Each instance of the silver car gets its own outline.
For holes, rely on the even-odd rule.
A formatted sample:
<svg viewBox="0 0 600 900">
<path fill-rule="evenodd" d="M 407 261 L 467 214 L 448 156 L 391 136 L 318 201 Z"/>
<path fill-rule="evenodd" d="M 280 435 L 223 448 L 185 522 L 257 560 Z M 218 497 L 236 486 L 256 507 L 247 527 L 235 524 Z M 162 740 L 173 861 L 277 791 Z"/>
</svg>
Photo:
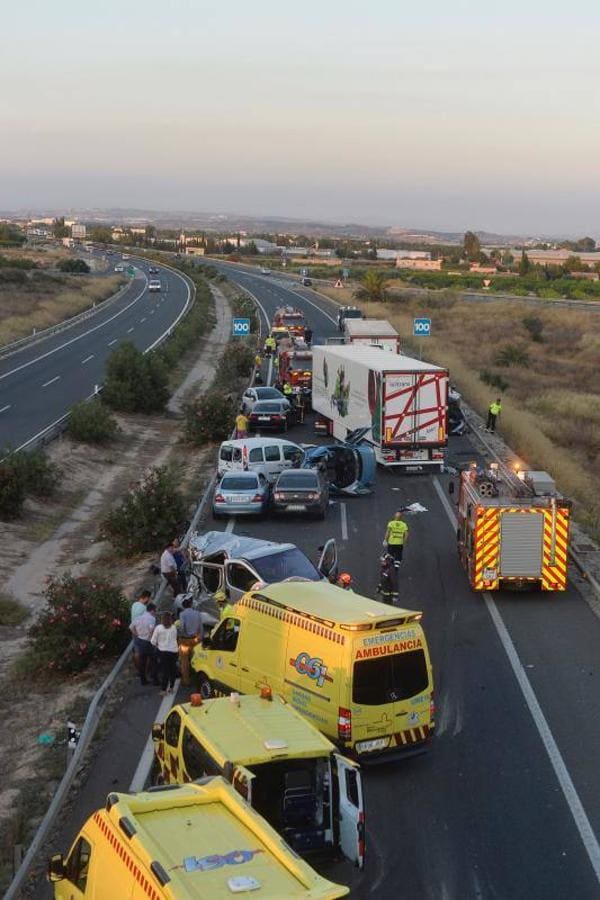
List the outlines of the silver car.
<svg viewBox="0 0 600 900">
<path fill-rule="evenodd" d="M 263 474 L 252 471 L 245 471 L 229 474 L 225 474 L 216 487 L 213 502 L 213 517 L 217 519 L 223 516 L 230 515 L 251 514 L 260 515 L 265 512 L 269 504 L 270 489 L 268 481 Z"/>
<path fill-rule="evenodd" d="M 250 413 L 257 402 L 265 400 L 286 400 L 285 395 L 275 388 L 267 386 L 249 387 L 244 393 L 242 399 L 242 408 L 245 413 Z M 289 407 L 289 401 L 286 401 Z"/>
</svg>

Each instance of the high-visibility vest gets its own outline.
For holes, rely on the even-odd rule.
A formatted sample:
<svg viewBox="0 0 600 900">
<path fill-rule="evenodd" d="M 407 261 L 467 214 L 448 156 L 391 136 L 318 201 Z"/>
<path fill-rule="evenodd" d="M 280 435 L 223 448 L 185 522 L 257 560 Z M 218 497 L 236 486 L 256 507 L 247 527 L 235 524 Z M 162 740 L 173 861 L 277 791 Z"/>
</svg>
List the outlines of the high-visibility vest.
<svg viewBox="0 0 600 900">
<path fill-rule="evenodd" d="M 293 389 L 289 383 L 285 383 L 283 387 L 283 393 L 286 395 L 290 395 L 293 393 Z"/>
<path fill-rule="evenodd" d="M 393 519 L 388 524 L 387 528 L 389 533 L 388 544 L 395 545 L 403 545 L 407 536 L 408 528 L 407 524 L 404 521 Z"/>
<path fill-rule="evenodd" d="M 501 404 L 494 401 L 490 404 L 489 408 L 489 412 L 493 415 L 498 415 L 501 411 Z"/>
</svg>

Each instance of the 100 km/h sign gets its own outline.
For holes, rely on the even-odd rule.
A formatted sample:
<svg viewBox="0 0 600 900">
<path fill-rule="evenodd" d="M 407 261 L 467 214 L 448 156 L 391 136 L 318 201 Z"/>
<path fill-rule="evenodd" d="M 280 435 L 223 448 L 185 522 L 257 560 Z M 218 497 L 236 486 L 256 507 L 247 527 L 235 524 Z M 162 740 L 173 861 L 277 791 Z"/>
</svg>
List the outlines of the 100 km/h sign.
<svg viewBox="0 0 600 900">
<path fill-rule="evenodd" d="M 232 328 L 232 336 L 248 336 L 250 333 L 250 318 L 234 318 Z"/>
<path fill-rule="evenodd" d="M 431 318 L 415 318 L 413 322 L 413 336 L 431 336 Z"/>
</svg>

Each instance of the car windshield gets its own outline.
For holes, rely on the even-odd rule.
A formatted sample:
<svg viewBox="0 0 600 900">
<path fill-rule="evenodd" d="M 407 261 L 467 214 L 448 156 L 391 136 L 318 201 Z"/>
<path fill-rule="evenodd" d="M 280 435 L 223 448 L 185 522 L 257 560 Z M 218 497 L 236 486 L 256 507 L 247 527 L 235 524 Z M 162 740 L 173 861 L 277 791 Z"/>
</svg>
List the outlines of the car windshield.
<svg viewBox="0 0 600 900">
<path fill-rule="evenodd" d="M 254 491 L 258 489 L 259 485 L 257 477 L 253 475 L 244 476 L 241 475 L 237 476 L 227 476 L 223 478 L 220 485 L 220 489 L 223 491 Z"/>
<path fill-rule="evenodd" d="M 277 484 L 277 488 L 298 488 L 313 489 L 318 488 L 318 478 L 314 473 L 307 471 L 296 471 L 282 474 L 279 478 Z"/>
<path fill-rule="evenodd" d="M 277 402 L 261 401 L 256 404 L 255 403 L 254 412 L 269 413 L 276 413 L 280 411 L 281 405 Z"/>
<path fill-rule="evenodd" d="M 363 660 L 354 664 L 353 691 L 353 702 L 362 705 L 376 706 L 410 698 L 426 690 L 428 683 L 428 675 L 425 655 L 421 649 L 372 659 Z"/>
<path fill-rule="evenodd" d="M 321 577 L 317 569 L 305 555 L 297 547 L 277 553 L 273 553 L 258 559 L 254 559 L 250 561 L 264 583 L 276 583 L 292 577 L 300 577 L 317 581 Z"/>
<path fill-rule="evenodd" d="M 256 393 L 259 400 L 276 399 L 281 399 L 282 397 L 281 393 L 275 388 L 266 387 L 264 388 L 257 388 Z"/>
<path fill-rule="evenodd" d="M 344 314 L 345 318 L 362 318 L 362 313 L 360 310 L 356 309 L 348 309 Z"/>
</svg>

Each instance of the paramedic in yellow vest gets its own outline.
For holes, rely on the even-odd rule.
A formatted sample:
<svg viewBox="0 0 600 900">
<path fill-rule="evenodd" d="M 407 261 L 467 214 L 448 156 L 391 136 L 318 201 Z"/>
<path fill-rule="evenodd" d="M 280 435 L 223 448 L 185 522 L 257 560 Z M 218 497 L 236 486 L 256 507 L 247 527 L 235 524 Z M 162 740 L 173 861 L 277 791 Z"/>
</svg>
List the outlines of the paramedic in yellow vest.
<svg viewBox="0 0 600 900">
<path fill-rule="evenodd" d="M 495 431 L 496 419 L 501 412 L 502 408 L 501 403 L 501 399 L 498 398 L 490 404 L 488 411 L 488 415 L 486 427 L 486 430 L 492 433 Z"/>
<path fill-rule="evenodd" d="M 387 547 L 388 552 L 394 559 L 395 568 L 399 568 L 402 560 L 403 552 L 403 548 L 406 542 L 408 533 L 408 526 L 402 519 L 402 515 L 401 511 L 397 511 L 393 519 L 388 522 L 384 542 Z"/>
</svg>

